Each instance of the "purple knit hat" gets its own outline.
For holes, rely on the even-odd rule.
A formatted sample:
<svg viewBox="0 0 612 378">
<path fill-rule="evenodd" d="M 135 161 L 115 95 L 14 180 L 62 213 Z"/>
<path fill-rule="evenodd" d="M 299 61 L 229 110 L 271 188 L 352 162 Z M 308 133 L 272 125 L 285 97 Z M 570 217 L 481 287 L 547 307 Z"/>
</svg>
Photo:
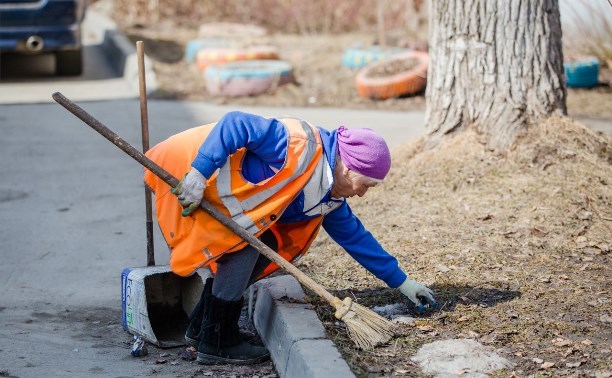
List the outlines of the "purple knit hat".
<svg viewBox="0 0 612 378">
<path fill-rule="evenodd" d="M 389 171 L 391 163 L 390 152 L 388 147 L 384 139 L 369 128 L 360 128 L 350 130 L 341 125 L 337 130 L 338 148 L 341 159 L 345 166 L 358 173 L 371 178 L 382 180 Z"/>
</svg>

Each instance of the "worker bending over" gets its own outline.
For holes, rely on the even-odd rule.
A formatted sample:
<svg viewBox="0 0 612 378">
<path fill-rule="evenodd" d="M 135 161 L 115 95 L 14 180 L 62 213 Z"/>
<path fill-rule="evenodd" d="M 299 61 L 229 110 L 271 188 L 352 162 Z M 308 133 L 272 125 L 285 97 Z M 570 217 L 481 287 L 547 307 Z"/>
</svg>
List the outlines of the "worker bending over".
<svg viewBox="0 0 612 378">
<path fill-rule="evenodd" d="M 197 361 L 201 363 L 227 363 L 242 364 L 259 363 L 269 358 L 267 348 L 246 343 L 241 337 L 238 322 L 243 304 L 243 293 L 249 285 L 278 269 L 276 265 L 204 211 L 196 211 L 202 198 L 227 215 L 288 261 L 295 262 L 307 251 L 321 227 L 361 265 L 392 288 L 397 288 L 417 306 L 422 306 L 419 296 L 432 306 L 437 306 L 430 289 L 407 277 L 395 258 L 385 250 L 352 212 L 345 198 L 365 195 L 368 189 L 381 183 L 390 169 L 390 152 L 384 140 L 371 129 L 348 129 L 342 126 L 331 132 L 296 118 L 267 118 L 240 112 L 229 112 L 218 123 L 193 128 L 175 135 L 157 145 L 147 152 L 147 156 L 176 177 L 184 177 L 176 188 L 171 188 L 149 171 L 145 171 L 145 182 L 156 193 L 156 209 L 161 230 L 171 250 L 170 264 L 174 273 L 187 277 L 203 267 L 209 267 L 215 275 L 207 280 L 200 300 L 190 317 L 190 322 L 185 338 L 187 343 L 198 348 Z"/>
</svg>

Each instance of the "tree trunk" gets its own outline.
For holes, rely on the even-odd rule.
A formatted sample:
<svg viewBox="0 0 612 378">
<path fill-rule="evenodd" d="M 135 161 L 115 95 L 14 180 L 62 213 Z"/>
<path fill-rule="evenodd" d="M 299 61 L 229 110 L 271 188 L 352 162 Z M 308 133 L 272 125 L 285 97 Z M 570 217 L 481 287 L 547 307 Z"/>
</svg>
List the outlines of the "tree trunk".
<svg viewBox="0 0 612 378">
<path fill-rule="evenodd" d="M 485 143 L 493 150 L 502 151 L 511 147 L 516 137 L 529 126 L 553 114 L 566 114 L 566 92 L 564 81 L 560 18 L 558 0 L 432 0 L 430 12 L 430 65 L 428 75 L 426 120 L 430 143 L 435 143 L 448 134 L 471 127 L 484 137 Z"/>
</svg>

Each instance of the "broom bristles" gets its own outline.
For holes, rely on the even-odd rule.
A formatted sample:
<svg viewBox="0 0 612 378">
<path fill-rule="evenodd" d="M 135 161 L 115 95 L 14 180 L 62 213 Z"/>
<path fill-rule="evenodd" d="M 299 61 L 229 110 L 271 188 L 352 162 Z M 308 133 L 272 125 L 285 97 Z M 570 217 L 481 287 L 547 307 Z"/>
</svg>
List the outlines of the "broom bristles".
<svg viewBox="0 0 612 378">
<path fill-rule="evenodd" d="M 363 306 L 353 302 L 348 298 L 344 298 L 346 299 L 337 306 L 338 311 L 335 316 L 346 323 L 349 336 L 360 349 L 368 350 L 378 345 L 386 343 L 394 336 L 396 329 L 396 325 L 369 309 Z"/>
</svg>

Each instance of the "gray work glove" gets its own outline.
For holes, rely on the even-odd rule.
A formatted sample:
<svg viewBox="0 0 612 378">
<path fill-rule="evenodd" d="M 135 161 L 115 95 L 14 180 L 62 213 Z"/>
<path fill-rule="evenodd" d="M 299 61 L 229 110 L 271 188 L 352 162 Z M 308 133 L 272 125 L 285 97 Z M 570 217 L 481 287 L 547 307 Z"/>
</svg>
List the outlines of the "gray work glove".
<svg viewBox="0 0 612 378">
<path fill-rule="evenodd" d="M 418 311 L 422 311 L 426 309 L 425 304 L 429 305 L 429 307 L 434 309 L 438 309 L 439 307 L 438 303 L 434 300 L 434 292 L 430 289 L 416 281 L 407 278 L 398 289 L 409 299 L 414 303 Z"/>
<path fill-rule="evenodd" d="M 206 178 L 197 169 L 192 167 L 190 171 L 186 174 L 176 187 L 170 191 L 177 196 L 179 203 L 185 208 L 181 214 L 183 217 L 187 216 L 197 209 L 201 203 L 206 185 Z"/>
</svg>

